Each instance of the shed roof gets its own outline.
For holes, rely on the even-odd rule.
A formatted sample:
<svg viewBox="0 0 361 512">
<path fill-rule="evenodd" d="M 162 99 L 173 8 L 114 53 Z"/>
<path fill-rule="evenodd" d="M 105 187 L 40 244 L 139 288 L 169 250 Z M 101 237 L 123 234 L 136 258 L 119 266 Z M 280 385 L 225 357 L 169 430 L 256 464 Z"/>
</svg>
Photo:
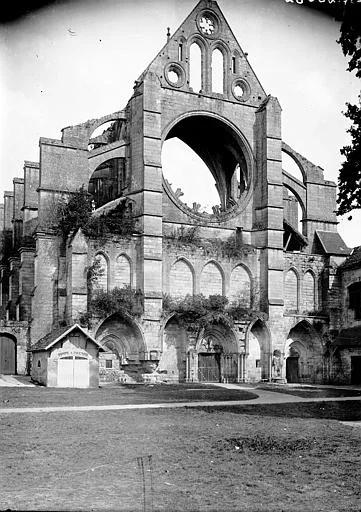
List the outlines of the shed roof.
<svg viewBox="0 0 361 512">
<path fill-rule="evenodd" d="M 51 347 L 64 338 L 74 330 L 79 330 L 91 341 L 98 346 L 101 351 L 105 351 L 104 350 L 100 343 L 96 340 L 79 325 L 74 323 L 71 327 L 68 326 L 59 328 L 52 331 L 42 338 L 32 346 L 30 350 L 31 352 L 40 351 L 45 351 L 50 349 Z"/>
<path fill-rule="evenodd" d="M 342 255 L 347 256 L 350 252 L 350 248 L 348 248 L 338 232 L 330 232 L 326 231 L 316 230 L 315 232 L 320 242 L 322 247 L 326 254 L 338 255 Z"/>
</svg>

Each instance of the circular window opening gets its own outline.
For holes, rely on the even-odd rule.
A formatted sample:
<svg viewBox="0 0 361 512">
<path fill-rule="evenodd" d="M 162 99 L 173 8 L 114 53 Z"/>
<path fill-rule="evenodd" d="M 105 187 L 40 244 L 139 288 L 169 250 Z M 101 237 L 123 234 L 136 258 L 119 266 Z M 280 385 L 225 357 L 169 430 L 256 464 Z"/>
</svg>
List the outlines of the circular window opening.
<svg viewBox="0 0 361 512">
<path fill-rule="evenodd" d="M 168 71 L 168 77 L 169 81 L 173 83 L 173 84 L 177 84 L 179 77 L 177 73 L 174 69 L 172 69 Z"/>
<path fill-rule="evenodd" d="M 219 22 L 217 18 L 213 13 L 206 11 L 202 13 L 199 15 L 197 22 L 199 30 L 202 34 L 209 37 L 214 35 L 218 32 Z"/>
<path fill-rule="evenodd" d="M 162 165 L 163 175 L 177 200 L 198 214 L 206 214 L 217 215 L 231 210 L 239 204 L 249 187 L 249 169 L 239 136 L 229 126 L 218 120 L 208 116 L 194 115 L 183 119 L 176 124 L 167 135 L 162 148 Z"/>
<path fill-rule="evenodd" d="M 185 78 L 185 74 L 183 69 L 179 64 L 175 63 L 171 63 L 166 66 L 165 71 L 165 77 L 167 81 L 171 86 L 176 87 L 180 87 L 184 84 Z"/>
<path fill-rule="evenodd" d="M 238 80 L 234 82 L 232 89 L 233 96 L 234 96 L 236 100 L 241 101 L 245 101 L 249 98 L 250 94 L 250 88 L 248 84 L 245 80 L 241 79 L 243 80 Z"/>
<path fill-rule="evenodd" d="M 236 98 L 241 99 L 244 95 L 244 91 L 241 85 L 236 85 L 234 89 L 234 94 Z"/>
</svg>

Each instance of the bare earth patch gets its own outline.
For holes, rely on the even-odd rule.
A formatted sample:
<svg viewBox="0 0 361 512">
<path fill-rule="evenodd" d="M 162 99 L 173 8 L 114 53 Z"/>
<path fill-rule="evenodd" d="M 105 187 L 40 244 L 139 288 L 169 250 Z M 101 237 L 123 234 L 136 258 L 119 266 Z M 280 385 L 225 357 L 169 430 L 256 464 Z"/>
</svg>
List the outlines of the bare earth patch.
<svg viewBox="0 0 361 512">
<path fill-rule="evenodd" d="M 313 404 L 292 404 L 194 409 L 115 411 L 0 415 L 1 482 L 0 509 L 41 510 L 204 511 L 355 511 L 361 508 L 360 468 L 361 458 L 361 429 L 348 427 L 328 418 L 338 410 L 339 419 L 349 419 L 360 402 L 329 402 Z M 313 412 L 315 417 L 306 417 Z"/>
</svg>

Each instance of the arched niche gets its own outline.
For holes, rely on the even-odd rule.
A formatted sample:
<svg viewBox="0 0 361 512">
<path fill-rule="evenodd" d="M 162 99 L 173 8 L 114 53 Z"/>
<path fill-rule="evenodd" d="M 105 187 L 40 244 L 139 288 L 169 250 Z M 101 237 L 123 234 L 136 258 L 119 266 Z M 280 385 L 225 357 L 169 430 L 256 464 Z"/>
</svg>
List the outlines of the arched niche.
<svg viewBox="0 0 361 512">
<path fill-rule="evenodd" d="M 304 311 L 309 312 L 314 312 L 316 309 L 316 280 L 314 274 L 311 270 L 305 272 L 303 279 L 303 307 Z"/>
<path fill-rule="evenodd" d="M 183 326 L 181 326 L 176 318 L 173 315 L 166 323 L 163 330 L 162 343 L 162 354 L 159 363 L 158 371 L 163 375 L 163 379 L 167 381 L 181 382 L 185 380 L 186 376 L 186 353 L 188 342 L 187 334 Z"/>
<path fill-rule="evenodd" d="M 232 271 L 230 279 L 229 298 L 231 302 L 236 302 L 244 307 L 249 308 L 251 305 L 251 278 L 250 271 L 241 264 L 238 264 Z"/>
<path fill-rule="evenodd" d="M 119 254 L 115 260 L 114 277 L 114 286 L 121 288 L 125 286 L 132 286 L 132 269 L 131 260 L 128 255 L 124 254 Z"/>
<path fill-rule="evenodd" d="M 194 270 L 190 263 L 184 259 L 179 259 L 173 263 L 170 270 L 169 279 L 169 292 L 172 297 L 183 297 L 187 295 L 193 295 L 194 289 Z"/>
<path fill-rule="evenodd" d="M 288 382 L 313 383 L 319 383 L 323 382 L 324 365 L 323 354 L 323 347 L 321 339 L 319 335 L 308 321 L 302 320 L 295 325 L 289 332 L 285 346 L 286 370 L 286 378 Z"/>
<path fill-rule="evenodd" d="M 218 264 L 214 261 L 210 261 L 204 265 L 201 275 L 200 280 L 200 292 L 206 296 L 213 295 L 223 295 L 224 287 L 224 276 L 223 272 Z"/>
<path fill-rule="evenodd" d="M 298 311 L 299 303 L 299 278 L 297 273 L 295 269 L 292 268 L 287 271 L 285 275 L 284 286 L 284 300 L 285 310 Z"/>
<path fill-rule="evenodd" d="M 247 332 L 246 343 L 246 353 L 247 357 L 246 364 L 246 380 L 251 381 L 258 381 L 262 379 L 270 379 L 270 350 L 271 342 L 269 329 L 262 320 L 258 319 L 252 323 Z"/>
<path fill-rule="evenodd" d="M 108 291 L 109 277 L 109 261 L 108 256 L 101 252 L 98 252 L 94 258 L 94 262 L 97 267 L 96 272 L 96 276 L 93 282 L 95 289 L 99 289 L 104 291 Z"/>
<path fill-rule="evenodd" d="M 127 364 L 136 364 L 145 359 L 146 347 L 142 331 L 137 322 L 128 315 L 124 314 L 115 313 L 106 318 L 97 328 L 95 337 L 97 341 L 103 345 L 112 346 L 115 354 L 123 354 L 127 360 Z"/>
</svg>

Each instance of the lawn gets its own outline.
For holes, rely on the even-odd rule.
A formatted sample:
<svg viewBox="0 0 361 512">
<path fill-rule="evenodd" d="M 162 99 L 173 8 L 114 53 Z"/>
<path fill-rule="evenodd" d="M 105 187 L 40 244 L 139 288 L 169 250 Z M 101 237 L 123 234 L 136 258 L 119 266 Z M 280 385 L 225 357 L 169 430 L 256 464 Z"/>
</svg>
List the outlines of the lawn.
<svg viewBox="0 0 361 512">
<path fill-rule="evenodd" d="M 244 405 L 237 407 L 209 407 L 201 409 L 183 409 L 85 412 L 0 415 L 1 485 L 0 508 L 28 510 L 105 510 L 152 512 L 159 511 L 278 511 L 355 511 L 361 508 L 360 468 L 361 460 L 361 428 L 353 428 L 328 418 L 355 419 L 355 411 L 360 412 L 360 402 L 326 402 L 314 404 Z"/>
<path fill-rule="evenodd" d="M 101 388 L 78 389 L 64 388 L 49 388 L 40 386 L 32 387 L 3 387 L 0 391 L 0 408 L 58 406 L 117 405 L 196 401 L 248 400 L 256 398 L 258 395 L 241 388 L 229 390 L 211 385 L 207 387 L 201 384 L 193 383 L 191 384 L 121 385 L 106 386 Z"/>
</svg>

